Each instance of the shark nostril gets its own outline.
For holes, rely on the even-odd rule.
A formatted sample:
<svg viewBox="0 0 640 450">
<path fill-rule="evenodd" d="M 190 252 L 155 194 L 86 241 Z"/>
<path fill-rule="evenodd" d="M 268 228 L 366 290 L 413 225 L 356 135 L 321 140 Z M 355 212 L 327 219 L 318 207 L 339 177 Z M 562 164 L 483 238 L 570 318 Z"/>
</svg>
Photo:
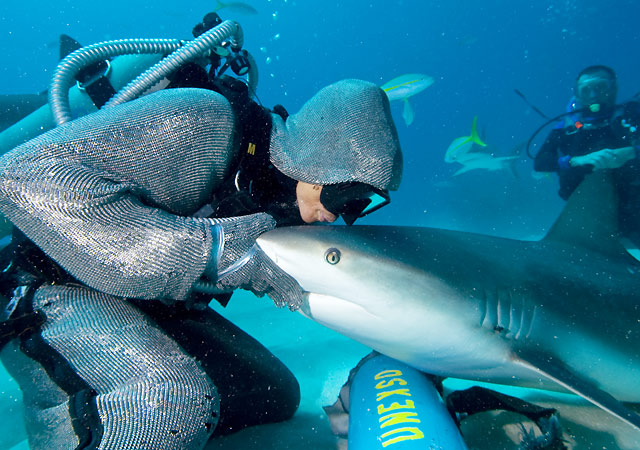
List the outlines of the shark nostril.
<svg viewBox="0 0 640 450">
<path fill-rule="evenodd" d="M 325 253 L 325 261 L 332 265 L 338 264 L 341 258 L 341 252 L 336 248 L 329 248 Z"/>
</svg>

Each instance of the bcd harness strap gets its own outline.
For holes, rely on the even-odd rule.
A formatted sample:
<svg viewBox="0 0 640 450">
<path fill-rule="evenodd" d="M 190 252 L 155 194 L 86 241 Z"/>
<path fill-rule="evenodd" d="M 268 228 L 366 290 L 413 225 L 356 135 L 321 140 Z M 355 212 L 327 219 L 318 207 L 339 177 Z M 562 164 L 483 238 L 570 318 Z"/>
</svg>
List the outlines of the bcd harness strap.
<svg viewBox="0 0 640 450">
<path fill-rule="evenodd" d="M 243 81 L 224 75 L 213 80 L 213 90 L 225 96 L 230 103 L 237 119 L 237 128 L 240 139 L 239 153 L 233 169 L 220 188 L 216 192 L 211 206 L 215 217 L 223 217 L 249 214 L 257 212 L 255 201 L 251 194 L 252 182 L 259 180 L 269 180 L 274 176 L 269 157 L 269 152 L 272 124 L 271 111 L 250 99 L 247 85 Z M 289 115 L 283 106 L 277 104 L 273 111 L 285 120 Z"/>
<path fill-rule="evenodd" d="M 237 118 L 238 130 L 240 137 L 240 149 L 238 165 L 241 171 L 258 172 L 267 166 L 269 161 L 269 149 L 272 125 L 271 110 L 261 106 L 250 98 L 247 85 L 243 81 L 224 75 L 213 80 L 213 90 L 223 95 L 229 102 Z M 282 105 L 275 105 L 274 112 L 286 120 L 288 114 Z"/>
<path fill-rule="evenodd" d="M 108 77 L 111 67 L 108 59 L 91 64 L 79 71 L 76 77 L 79 89 L 85 91 L 91 99 L 95 106 L 99 109 L 112 97 L 117 94 Z"/>
</svg>

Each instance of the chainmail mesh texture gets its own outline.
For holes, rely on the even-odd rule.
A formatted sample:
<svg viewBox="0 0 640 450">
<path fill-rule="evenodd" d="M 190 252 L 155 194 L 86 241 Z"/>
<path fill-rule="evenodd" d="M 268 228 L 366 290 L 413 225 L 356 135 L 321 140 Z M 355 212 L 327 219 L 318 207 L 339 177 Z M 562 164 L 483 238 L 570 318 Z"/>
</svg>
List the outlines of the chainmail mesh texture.
<svg viewBox="0 0 640 450">
<path fill-rule="evenodd" d="M 285 122 L 274 113 L 270 147 L 271 162 L 284 174 L 296 180 L 314 184 L 326 185 L 352 181 L 362 182 L 378 188 L 394 190 L 400 186 L 402 167 L 402 156 L 396 129 L 392 119 L 388 99 L 385 93 L 373 83 L 357 80 L 343 80 L 322 89 L 302 107 L 298 113 L 290 115 Z"/>
<path fill-rule="evenodd" d="M 276 224 L 275 220 L 269 215 L 265 213 L 259 213 L 240 217 L 216 219 L 208 219 L 216 224 L 221 235 L 218 261 L 212 261 L 205 274 L 210 280 L 217 280 L 216 286 L 222 289 L 241 288 L 250 290 L 259 296 L 267 294 L 279 308 L 288 305 L 291 310 L 297 310 L 301 305 L 303 292 L 297 281 L 283 271 L 268 257 L 264 253 L 256 243 L 256 237 L 274 228 Z"/>
<path fill-rule="evenodd" d="M 34 296 L 34 308 L 42 310 L 48 319 L 42 330 L 42 338 L 66 359 L 78 375 L 97 391 L 96 404 L 105 431 L 98 448 L 104 450 L 142 449 L 147 450 L 199 449 L 204 447 L 217 422 L 219 399 L 215 387 L 194 359 L 188 355 L 169 337 L 156 327 L 134 306 L 125 300 L 79 286 L 47 286 L 39 289 Z M 65 404 L 46 408 L 32 402 L 29 413 L 40 426 L 37 438 L 30 436 L 30 441 L 42 442 L 41 449 L 76 448 L 77 438 L 68 427 L 55 428 L 55 421 L 68 422 L 68 409 Z M 33 395 L 41 395 L 47 384 L 34 388 Z M 59 442 L 61 447 L 51 447 L 50 442 Z M 16 379 L 20 384 L 29 382 L 24 379 Z"/>
<path fill-rule="evenodd" d="M 267 214 L 260 213 L 258 214 L 229 218 L 222 218 L 210 219 L 212 223 L 221 226 L 223 235 L 220 259 L 214 269 L 216 272 L 226 269 L 240 258 L 246 254 L 255 243 L 257 236 L 274 228 L 276 224 L 274 219 Z"/>
<path fill-rule="evenodd" d="M 52 258 L 79 280 L 96 289 L 113 295 L 141 298 L 184 299 L 203 272 L 210 257 L 213 240 L 211 223 L 187 216 L 202 207 L 225 177 L 236 151 L 233 114 L 227 99 L 214 92 L 197 89 L 175 89 L 161 91 L 111 109 L 104 109 L 51 130 L 0 157 L 0 211 Z"/>
<path fill-rule="evenodd" d="M 19 341 L 14 339 L 7 344 L 1 353 L 3 365 L 9 373 L 19 384 L 21 388 L 24 411 L 24 418 L 30 449 L 74 450 L 79 445 L 79 441 L 74 431 L 69 413 L 68 396 L 49 377 L 45 369 L 37 362 L 22 353 Z"/>
</svg>

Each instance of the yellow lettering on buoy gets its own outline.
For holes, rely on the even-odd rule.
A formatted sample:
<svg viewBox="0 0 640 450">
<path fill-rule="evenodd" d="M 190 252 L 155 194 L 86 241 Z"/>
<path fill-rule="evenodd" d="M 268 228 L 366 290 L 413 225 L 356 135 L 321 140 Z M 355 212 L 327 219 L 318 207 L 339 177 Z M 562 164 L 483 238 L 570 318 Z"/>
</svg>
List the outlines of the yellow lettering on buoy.
<svg viewBox="0 0 640 450">
<path fill-rule="evenodd" d="M 422 431 L 418 428 L 414 427 L 405 427 L 394 430 L 392 430 L 381 435 L 383 439 L 389 436 L 399 433 L 408 433 L 405 435 L 396 437 L 382 442 L 382 446 L 384 447 L 404 441 L 410 440 L 423 439 L 424 435 Z"/>
<path fill-rule="evenodd" d="M 377 393 L 376 400 L 378 402 L 389 396 L 394 395 L 401 395 L 411 397 L 411 393 L 410 393 L 409 389 L 399 389 L 395 390 L 382 392 Z"/>
<path fill-rule="evenodd" d="M 407 383 L 407 382 L 401 378 L 392 378 L 394 379 L 383 381 L 378 382 L 375 387 L 377 389 L 381 389 L 392 386 L 392 385 L 397 383 L 398 384 L 403 386 L 408 384 Z"/>
<path fill-rule="evenodd" d="M 407 400 L 405 404 L 403 405 L 399 403 L 395 402 L 390 405 L 389 407 L 385 407 L 384 405 L 378 405 L 377 410 L 379 415 L 390 411 L 404 408 L 409 409 L 415 409 L 415 406 L 413 401 L 411 400 Z"/>
<path fill-rule="evenodd" d="M 404 425 L 412 423 L 418 424 L 422 423 L 416 410 L 414 401 L 409 399 L 404 399 L 404 403 L 392 401 L 386 405 L 381 402 L 390 396 L 396 396 L 413 397 L 409 388 L 396 389 L 381 391 L 381 390 L 397 386 L 408 386 L 409 382 L 402 378 L 403 373 L 399 370 L 390 369 L 379 372 L 374 376 L 374 380 L 378 381 L 374 388 L 380 392 L 376 393 L 377 410 L 379 421 L 380 432 L 385 428 L 389 429 L 384 433 L 378 435 L 383 448 L 403 441 L 420 439 L 424 439 L 424 433 L 417 427 L 408 427 Z"/>
<path fill-rule="evenodd" d="M 386 370 L 379 373 L 374 376 L 374 379 L 377 380 L 384 378 L 388 378 L 396 376 L 401 376 L 402 372 L 399 370 Z"/>
<path fill-rule="evenodd" d="M 380 426 L 381 429 L 390 426 L 407 423 L 421 423 L 421 421 L 417 418 L 418 414 L 414 412 L 396 412 L 379 418 Z"/>
</svg>

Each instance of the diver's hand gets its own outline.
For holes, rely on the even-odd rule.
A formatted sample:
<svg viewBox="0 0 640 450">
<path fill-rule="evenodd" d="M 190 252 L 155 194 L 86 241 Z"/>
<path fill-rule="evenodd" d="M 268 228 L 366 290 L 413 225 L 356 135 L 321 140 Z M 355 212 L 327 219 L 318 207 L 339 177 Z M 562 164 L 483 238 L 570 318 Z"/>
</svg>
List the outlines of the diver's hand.
<svg viewBox="0 0 640 450">
<path fill-rule="evenodd" d="M 216 283 L 216 287 L 222 290 L 230 290 L 238 288 L 250 290 L 260 297 L 266 294 L 280 307 L 286 305 L 292 310 L 298 309 L 302 302 L 303 292 L 297 281 L 282 270 L 262 251 L 256 243 L 256 239 L 260 234 L 275 228 L 275 220 L 268 214 L 261 213 L 246 216 L 220 219 L 213 219 L 217 230 L 220 243 L 218 254 L 216 260 L 207 270 L 205 276 Z"/>
<path fill-rule="evenodd" d="M 570 160 L 570 166 L 575 167 L 589 165 L 593 166 L 595 170 L 608 169 L 615 169 L 622 166 L 635 157 L 635 151 L 634 147 L 622 147 L 624 148 L 612 149 L 607 148 L 585 155 L 572 157 Z"/>
</svg>

